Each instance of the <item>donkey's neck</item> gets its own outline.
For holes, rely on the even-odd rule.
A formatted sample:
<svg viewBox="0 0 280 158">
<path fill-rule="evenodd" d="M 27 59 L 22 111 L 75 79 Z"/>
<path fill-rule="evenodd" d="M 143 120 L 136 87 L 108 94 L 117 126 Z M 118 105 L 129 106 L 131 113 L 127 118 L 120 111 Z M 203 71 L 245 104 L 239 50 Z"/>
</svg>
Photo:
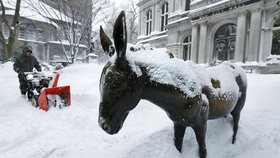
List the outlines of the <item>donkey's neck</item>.
<svg viewBox="0 0 280 158">
<path fill-rule="evenodd" d="M 178 89 L 172 86 L 159 83 L 148 80 L 146 80 L 143 90 L 142 95 L 142 99 L 143 99 L 147 100 L 155 104 L 166 112 L 167 112 L 170 118 L 174 121 L 180 119 L 183 114 L 183 111 L 186 100 L 181 98 L 184 98 L 184 93 L 182 92 Z"/>
</svg>

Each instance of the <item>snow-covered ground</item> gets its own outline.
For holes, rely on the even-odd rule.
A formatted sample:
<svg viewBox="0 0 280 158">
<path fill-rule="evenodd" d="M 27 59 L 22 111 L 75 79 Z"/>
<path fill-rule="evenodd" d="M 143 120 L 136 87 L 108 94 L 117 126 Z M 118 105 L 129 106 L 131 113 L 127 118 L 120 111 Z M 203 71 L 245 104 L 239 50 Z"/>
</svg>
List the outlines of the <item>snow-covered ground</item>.
<svg viewBox="0 0 280 158">
<path fill-rule="evenodd" d="M 64 68 L 64 72 L 60 77 L 59 85 L 71 85 L 72 106 L 61 109 L 52 108 L 47 112 L 32 107 L 30 102 L 20 95 L 18 87 L 19 85 L 16 73 L 12 69 L 12 62 L 0 65 L 0 158 L 54 158 L 58 157 L 71 158 L 179 158 L 187 157 L 190 158 L 198 158 L 197 152 L 198 148 L 193 131 L 188 127 L 184 140 L 182 153 L 177 152 L 173 144 L 173 125 L 163 110 L 146 101 L 142 100 L 136 108 L 129 115 L 121 131 L 115 135 L 107 135 L 98 125 L 98 116 L 99 94 L 98 84 L 100 75 L 103 65 L 91 64 L 78 64 Z M 259 158 L 278 158 L 280 154 L 280 75 L 270 75 L 248 74 L 248 90 L 246 103 L 241 115 L 239 130 L 236 144 L 232 145 L 231 140 L 232 134 L 231 117 L 208 121 L 208 125 L 206 142 L 209 158 L 246 158 L 250 157 Z"/>
</svg>

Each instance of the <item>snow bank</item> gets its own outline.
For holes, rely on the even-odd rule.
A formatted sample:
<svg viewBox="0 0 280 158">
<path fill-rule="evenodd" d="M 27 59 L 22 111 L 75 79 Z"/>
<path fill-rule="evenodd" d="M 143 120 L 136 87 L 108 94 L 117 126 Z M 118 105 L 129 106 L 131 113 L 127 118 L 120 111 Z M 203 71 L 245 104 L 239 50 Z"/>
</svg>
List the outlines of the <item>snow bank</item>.
<svg viewBox="0 0 280 158">
<path fill-rule="evenodd" d="M 47 113 L 31 106 L 31 103 L 21 96 L 18 87 L 18 80 L 16 74 L 12 69 L 12 63 L 7 63 L 0 66 L 0 79 L 1 83 L 0 102 L 0 158 L 16 158 L 20 157 L 37 158 L 55 158 L 59 157 L 64 158 L 76 158 L 78 157 L 89 158 L 95 157 L 100 158 L 137 158 L 141 157 L 152 158 L 180 158 L 184 157 L 193 158 L 198 158 L 197 152 L 198 148 L 194 133 L 191 128 L 187 128 L 186 134 L 183 141 L 183 150 L 180 154 L 173 145 L 173 124 L 167 117 L 165 112 L 157 107 L 153 104 L 142 100 L 136 108 L 129 115 L 121 131 L 115 135 L 107 135 L 98 125 L 98 117 L 99 95 L 98 84 L 103 65 L 91 64 L 77 64 L 64 68 L 64 72 L 59 81 L 59 85 L 64 85 L 68 84 L 71 86 L 72 102 L 71 106 L 60 110 L 52 107 Z M 279 104 L 280 84 L 280 75 L 270 75 L 248 74 L 248 88 L 247 99 L 241 115 L 240 124 L 236 144 L 231 145 L 232 131 L 232 121 L 231 117 L 208 121 L 206 144 L 208 151 L 208 158 L 246 158 L 250 157 L 259 158 L 267 157 L 272 158 L 277 158 L 280 154 L 280 108 Z"/>
</svg>

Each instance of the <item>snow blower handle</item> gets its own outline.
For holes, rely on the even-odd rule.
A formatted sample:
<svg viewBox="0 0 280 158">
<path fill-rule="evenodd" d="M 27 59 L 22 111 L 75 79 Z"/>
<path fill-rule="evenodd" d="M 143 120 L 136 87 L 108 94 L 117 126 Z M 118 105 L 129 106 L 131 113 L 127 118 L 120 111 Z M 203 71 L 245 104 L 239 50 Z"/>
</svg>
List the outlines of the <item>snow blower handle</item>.
<svg viewBox="0 0 280 158">
<path fill-rule="evenodd" d="M 58 79 L 59 81 L 60 73 L 61 75 L 63 71 L 61 69 L 60 71 L 56 71 L 52 72 L 54 73 L 52 80 L 49 85 L 49 88 L 57 87 Z"/>
</svg>

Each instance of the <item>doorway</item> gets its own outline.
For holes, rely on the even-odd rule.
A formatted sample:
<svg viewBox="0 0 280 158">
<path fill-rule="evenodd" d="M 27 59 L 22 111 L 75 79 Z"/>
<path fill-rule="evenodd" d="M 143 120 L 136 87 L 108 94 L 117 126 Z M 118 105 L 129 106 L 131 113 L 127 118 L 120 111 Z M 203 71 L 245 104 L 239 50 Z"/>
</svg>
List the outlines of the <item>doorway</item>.
<svg viewBox="0 0 280 158">
<path fill-rule="evenodd" d="M 214 59 L 218 62 L 229 60 L 233 60 L 234 58 L 235 47 L 236 37 L 236 25 L 234 24 L 225 24 L 219 28 L 215 34 L 214 39 Z"/>
</svg>

